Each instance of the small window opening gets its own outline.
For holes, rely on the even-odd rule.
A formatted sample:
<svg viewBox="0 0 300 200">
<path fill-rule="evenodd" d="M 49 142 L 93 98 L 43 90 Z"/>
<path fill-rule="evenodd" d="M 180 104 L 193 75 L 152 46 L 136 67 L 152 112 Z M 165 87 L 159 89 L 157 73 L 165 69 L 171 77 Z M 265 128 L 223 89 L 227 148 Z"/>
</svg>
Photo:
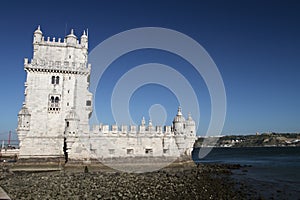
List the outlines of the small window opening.
<svg viewBox="0 0 300 200">
<path fill-rule="evenodd" d="M 89 100 L 86 101 L 86 106 L 91 106 L 91 101 Z"/>
<path fill-rule="evenodd" d="M 134 152 L 134 150 L 132 149 L 127 149 L 127 153 L 128 155 L 132 155 Z"/>
<path fill-rule="evenodd" d="M 109 149 L 109 154 L 115 154 L 115 149 Z"/>
<path fill-rule="evenodd" d="M 56 84 L 59 84 L 59 76 L 57 76 L 56 79 Z"/>
<path fill-rule="evenodd" d="M 51 80 L 51 84 L 55 84 L 55 76 L 52 76 Z"/>
<path fill-rule="evenodd" d="M 59 84 L 59 76 L 54 77 L 56 76 L 52 76 L 51 79 L 51 84 Z"/>
<path fill-rule="evenodd" d="M 152 153 L 153 155 L 153 149 L 145 149 L 145 154 L 151 155 Z"/>
</svg>

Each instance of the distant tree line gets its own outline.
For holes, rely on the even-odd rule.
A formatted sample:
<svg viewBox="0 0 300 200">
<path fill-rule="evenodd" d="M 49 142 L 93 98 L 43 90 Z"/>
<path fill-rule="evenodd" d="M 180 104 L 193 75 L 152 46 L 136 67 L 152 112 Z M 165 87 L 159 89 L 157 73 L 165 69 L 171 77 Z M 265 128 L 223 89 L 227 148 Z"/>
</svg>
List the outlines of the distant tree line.
<svg viewBox="0 0 300 200">
<path fill-rule="evenodd" d="M 264 134 L 248 135 L 229 135 L 221 137 L 217 140 L 217 142 L 211 138 L 207 138 L 199 137 L 197 141 L 195 142 L 194 147 L 208 146 L 225 147 L 254 147 L 275 146 L 300 146 L 300 133 L 262 133 Z"/>
</svg>

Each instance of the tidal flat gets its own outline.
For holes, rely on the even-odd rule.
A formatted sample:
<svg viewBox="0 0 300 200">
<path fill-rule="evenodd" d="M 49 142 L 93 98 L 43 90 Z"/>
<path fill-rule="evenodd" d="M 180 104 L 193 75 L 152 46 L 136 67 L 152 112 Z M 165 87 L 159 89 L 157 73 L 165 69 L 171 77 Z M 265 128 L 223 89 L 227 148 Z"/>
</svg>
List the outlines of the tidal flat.
<svg viewBox="0 0 300 200">
<path fill-rule="evenodd" d="M 0 179 L 0 185 L 12 199 L 240 199 L 259 198 L 253 193 L 248 193 L 246 187 L 238 183 L 231 176 L 232 170 L 239 169 L 240 165 L 224 164 L 201 164 L 197 166 L 193 165 L 165 168 L 158 171 L 143 173 L 128 173 L 110 170 L 96 171 L 91 171 L 87 169 L 82 171 L 65 170 L 52 172 L 11 172 L 8 170 L 3 170 Z"/>
</svg>

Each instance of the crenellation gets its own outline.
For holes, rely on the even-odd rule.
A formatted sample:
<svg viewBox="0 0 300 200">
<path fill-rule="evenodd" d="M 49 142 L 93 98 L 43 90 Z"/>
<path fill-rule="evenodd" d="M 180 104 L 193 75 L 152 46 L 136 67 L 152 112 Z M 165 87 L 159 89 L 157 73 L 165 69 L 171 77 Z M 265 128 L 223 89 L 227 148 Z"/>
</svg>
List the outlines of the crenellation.
<svg viewBox="0 0 300 200">
<path fill-rule="evenodd" d="M 136 126 L 134 125 L 130 125 L 130 134 L 136 134 L 137 133 Z"/>
<path fill-rule="evenodd" d="M 45 36 L 42 36 L 41 39 L 34 42 L 33 45 L 48 46 L 65 47 L 71 47 L 76 49 L 80 49 L 84 48 L 85 51 L 87 48 L 87 36 L 81 38 L 81 41 L 79 41 L 75 35 L 76 38 L 72 38 L 71 41 L 69 37 L 69 40 L 67 35 L 63 40 L 60 38 L 59 37 L 56 41 L 56 37 L 52 37 L 52 41 L 50 36 L 46 36 L 47 40 L 45 40 Z"/>
<path fill-rule="evenodd" d="M 163 132 L 163 127 L 161 126 L 157 126 L 145 129 L 140 129 L 138 132 L 135 125 L 131 125 L 129 126 L 125 125 L 117 126 L 116 124 L 114 125 L 108 126 L 110 125 L 103 125 L 101 122 L 100 125 L 93 125 L 92 132 L 94 134 L 102 135 L 104 134 L 108 134 L 112 136 L 117 136 L 122 135 L 120 136 L 128 135 L 126 136 L 139 135 L 150 135 L 155 136 L 170 135 L 171 131 L 170 132 L 171 128 L 170 126 L 164 126 L 165 130 Z M 145 127 L 142 125 L 140 125 L 140 127 Z"/>
<path fill-rule="evenodd" d="M 24 66 L 27 65 L 28 65 L 28 58 L 24 58 Z"/>
</svg>

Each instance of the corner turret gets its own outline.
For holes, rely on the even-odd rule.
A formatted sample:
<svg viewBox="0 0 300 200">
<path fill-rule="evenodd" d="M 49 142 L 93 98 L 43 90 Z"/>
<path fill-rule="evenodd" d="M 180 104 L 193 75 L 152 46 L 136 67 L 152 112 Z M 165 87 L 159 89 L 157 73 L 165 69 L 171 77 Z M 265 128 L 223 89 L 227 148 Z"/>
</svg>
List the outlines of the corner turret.
<svg viewBox="0 0 300 200">
<path fill-rule="evenodd" d="M 78 137 L 78 133 L 79 129 L 78 127 L 80 119 L 79 118 L 76 113 L 74 108 L 72 108 L 70 112 L 68 114 L 65 119 L 66 125 L 65 129 L 64 144 L 64 148 L 63 148 L 65 156 L 65 162 L 68 162 L 68 160 L 70 157 L 70 153 L 72 149 L 73 145 Z"/>
<path fill-rule="evenodd" d="M 84 30 L 82 37 L 81 35 L 81 39 L 80 43 L 82 46 L 83 47 L 87 49 L 88 49 L 88 36 L 87 36 L 85 31 Z"/>
<path fill-rule="evenodd" d="M 66 127 L 65 131 L 66 137 L 72 136 L 73 137 L 78 136 L 78 125 L 80 120 L 75 111 L 74 108 L 72 108 L 68 115 L 67 115 L 65 119 L 66 123 Z"/>
<path fill-rule="evenodd" d="M 196 130 L 195 121 L 192 119 L 191 114 L 192 113 L 188 113 L 188 117 L 186 121 L 186 124 L 187 134 L 191 136 L 196 136 L 196 133 L 195 128 Z"/>
<path fill-rule="evenodd" d="M 175 117 L 173 121 L 173 130 L 175 135 L 179 134 L 183 134 L 185 126 L 185 119 L 182 114 L 181 108 L 179 105 L 177 115 Z"/>
<path fill-rule="evenodd" d="M 71 28 L 71 33 L 68 35 L 67 35 L 65 39 L 67 44 L 72 45 L 76 45 L 77 43 L 77 38 L 74 34 L 74 30 L 72 29 Z"/>
<path fill-rule="evenodd" d="M 196 137 L 196 129 L 194 120 L 192 118 L 190 112 L 187 119 L 188 120 L 185 120 L 182 114 L 181 107 L 179 107 L 178 110 L 177 114 L 174 119 L 173 122 L 173 130 L 175 137 L 176 144 L 180 153 L 180 155 L 186 155 L 190 156 L 191 154 Z"/>
<path fill-rule="evenodd" d="M 20 143 L 20 147 L 22 146 L 22 142 L 25 138 L 30 130 L 30 125 L 31 115 L 28 110 L 24 103 L 23 106 L 19 113 L 18 114 L 18 123 L 17 132 Z"/>
<path fill-rule="evenodd" d="M 35 30 L 33 38 L 33 44 L 38 43 L 40 43 L 42 40 L 43 34 L 40 28 L 40 24 L 36 30 Z"/>
</svg>

